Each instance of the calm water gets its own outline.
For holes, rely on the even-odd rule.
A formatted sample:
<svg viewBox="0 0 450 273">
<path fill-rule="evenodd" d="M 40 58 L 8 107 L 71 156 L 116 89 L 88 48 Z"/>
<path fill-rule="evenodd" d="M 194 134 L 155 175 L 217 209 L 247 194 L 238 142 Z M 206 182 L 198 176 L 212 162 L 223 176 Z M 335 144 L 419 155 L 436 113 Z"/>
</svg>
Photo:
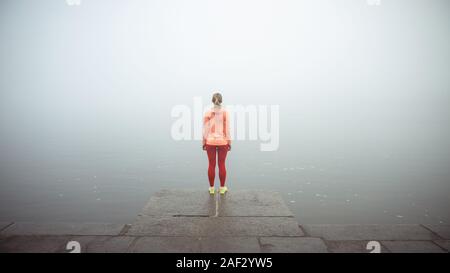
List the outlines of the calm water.
<svg viewBox="0 0 450 273">
<path fill-rule="evenodd" d="M 237 141 L 228 157 L 228 184 L 231 190 L 246 189 L 267 189 L 279 191 L 288 205 L 301 223 L 449 223 L 449 171 L 438 150 L 431 153 L 412 151 L 400 143 L 395 143 L 396 150 L 383 150 L 379 142 L 377 146 L 351 152 L 315 142 L 299 136 L 297 145 L 283 146 L 275 153 L 259 152 L 257 143 Z M 122 149 L 107 151 L 86 147 L 72 151 L 55 147 L 45 147 L 35 154 L 37 158 L 21 158 L 17 156 L 2 160 L 2 189 L 0 193 L 0 220 L 31 221 L 86 221 L 131 222 L 145 204 L 152 193 L 161 189 L 195 189 L 206 190 L 208 185 L 206 174 L 206 156 L 196 142 L 173 142 L 169 149 L 156 149 L 154 145 L 143 145 L 129 142 L 121 145 Z"/>
</svg>

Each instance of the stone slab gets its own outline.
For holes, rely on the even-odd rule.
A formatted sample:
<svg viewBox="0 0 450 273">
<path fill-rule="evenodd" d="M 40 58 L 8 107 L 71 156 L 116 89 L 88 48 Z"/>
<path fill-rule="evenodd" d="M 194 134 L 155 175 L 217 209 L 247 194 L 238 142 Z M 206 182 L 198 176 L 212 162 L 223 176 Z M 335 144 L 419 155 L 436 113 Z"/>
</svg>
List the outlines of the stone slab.
<svg viewBox="0 0 450 273">
<path fill-rule="evenodd" d="M 435 240 L 434 243 L 436 243 L 438 245 L 444 250 L 448 252 L 450 252 L 450 240 Z"/>
<path fill-rule="evenodd" d="M 326 240 L 335 240 L 339 241 L 348 240 L 413 240 L 432 240 L 437 238 L 430 231 L 420 225 L 411 224 L 411 225 L 358 225 L 343 225 L 337 224 L 331 225 L 321 224 L 319 225 L 302 225 L 303 229 L 308 236 L 315 237 L 320 237 Z"/>
<path fill-rule="evenodd" d="M 216 206 L 216 196 L 210 195 L 205 188 L 205 191 L 193 190 L 192 191 L 186 190 L 163 190 L 158 192 L 153 195 L 143 209 L 140 215 L 149 216 L 210 216 L 215 214 Z"/>
<path fill-rule="evenodd" d="M 200 252 L 200 242 L 199 238 L 193 237 L 141 237 L 136 239 L 136 241 L 132 247 L 130 247 L 129 252 L 138 253 L 196 253 Z"/>
<path fill-rule="evenodd" d="M 299 227 L 297 222 L 294 218 L 288 217 L 144 217 L 139 217 L 136 222 L 132 224 L 126 235 L 137 236 L 196 236 L 200 237 L 221 236 L 303 236 L 303 233 Z"/>
<path fill-rule="evenodd" d="M 381 242 L 390 252 L 397 253 L 441 253 L 446 252 L 443 250 L 437 245 L 431 241 L 383 241 Z"/>
<path fill-rule="evenodd" d="M 370 253 L 371 251 L 366 248 L 369 241 L 365 240 L 363 241 L 325 241 L 329 251 L 332 253 Z M 380 248 L 380 253 L 388 253 L 389 251 L 387 248 L 380 243 L 381 249 Z"/>
<path fill-rule="evenodd" d="M 4 229 L 14 223 L 12 222 L 0 222 L 0 232 Z"/>
<path fill-rule="evenodd" d="M 327 247 L 323 240 L 319 238 L 303 237 L 263 237 L 259 239 L 263 252 L 276 253 L 328 253 Z"/>
<path fill-rule="evenodd" d="M 128 249 L 136 238 L 128 236 L 72 236 L 69 240 L 79 242 L 81 247 L 81 253 L 124 253 L 128 251 Z"/>
<path fill-rule="evenodd" d="M 17 235 L 118 235 L 123 228 L 125 224 L 103 223 L 65 223 L 61 222 L 55 223 L 40 223 L 22 222 L 18 222 L 8 227 L 0 232 L 0 235 L 4 236 Z"/>
<path fill-rule="evenodd" d="M 293 214 L 285 204 L 281 196 L 278 192 L 272 191 L 242 190 L 238 191 L 230 191 L 219 197 L 219 211 L 218 216 L 224 217 L 231 216 L 284 216 L 293 217 Z"/>
<path fill-rule="evenodd" d="M 424 226 L 429 229 L 433 232 L 435 233 L 443 239 L 450 239 L 450 225 L 441 225 L 425 224 Z"/>
<path fill-rule="evenodd" d="M 257 253 L 262 252 L 257 237 L 203 237 L 205 238 L 200 238 L 201 252 L 206 253 Z"/>
<path fill-rule="evenodd" d="M 0 253 L 49 253 L 68 252 L 66 249 L 66 245 L 70 240 L 69 236 L 10 236 L 4 237 L 0 240 Z"/>
</svg>

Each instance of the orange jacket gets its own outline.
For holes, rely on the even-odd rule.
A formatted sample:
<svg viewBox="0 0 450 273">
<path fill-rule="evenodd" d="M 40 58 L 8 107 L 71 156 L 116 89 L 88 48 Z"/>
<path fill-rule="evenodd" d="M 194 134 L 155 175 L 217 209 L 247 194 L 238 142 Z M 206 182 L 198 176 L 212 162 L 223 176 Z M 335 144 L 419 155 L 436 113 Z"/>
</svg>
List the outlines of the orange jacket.
<svg viewBox="0 0 450 273">
<path fill-rule="evenodd" d="M 213 107 L 205 113 L 203 120 L 203 143 L 210 145 L 227 145 L 231 143 L 230 132 L 229 118 L 229 114 L 227 110 L 222 107 Z"/>
</svg>

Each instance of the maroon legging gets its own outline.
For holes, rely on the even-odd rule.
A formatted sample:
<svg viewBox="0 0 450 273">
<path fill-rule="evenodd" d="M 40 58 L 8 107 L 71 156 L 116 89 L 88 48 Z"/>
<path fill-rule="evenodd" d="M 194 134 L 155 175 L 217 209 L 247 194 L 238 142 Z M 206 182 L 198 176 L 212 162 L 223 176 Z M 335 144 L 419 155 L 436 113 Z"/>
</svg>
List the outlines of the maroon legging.
<svg viewBox="0 0 450 273">
<path fill-rule="evenodd" d="M 208 172 L 208 176 L 209 182 L 211 187 L 214 187 L 215 174 L 216 160 L 216 153 L 217 155 L 218 159 L 219 175 L 221 188 L 225 186 L 226 174 L 226 170 L 225 163 L 226 157 L 228 150 L 228 146 L 226 145 L 214 146 L 216 145 L 206 145 L 206 149 L 208 157 L 209 163 Z"/>
</svg>

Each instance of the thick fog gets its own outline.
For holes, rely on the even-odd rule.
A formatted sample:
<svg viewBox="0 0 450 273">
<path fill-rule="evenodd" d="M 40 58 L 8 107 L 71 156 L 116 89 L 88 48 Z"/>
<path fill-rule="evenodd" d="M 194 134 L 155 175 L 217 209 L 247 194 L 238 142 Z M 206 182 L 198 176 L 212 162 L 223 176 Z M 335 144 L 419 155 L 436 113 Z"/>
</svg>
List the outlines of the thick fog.
<svg viewBox="0 0 450 273">
<path fill-rule="evenodd" d="M 207 189 L 207 160 L 199 140 L 175 140 L 170 132 L 176 119 L 170 114 L 178 104 L 193 109 L 196 97 L 201 97 L 204 107 L 210 106 L 212 92 L 222 92 L 224 105 L 279 106 L 279 145 L 275 151 L 260 151 L 261 140 L 235 140 L 227 160 L 229 189 L 272 189 L 280 192 L 301 223 L 448 223 L 450 219 L 450 146 L 450 2 L 446 0 L 390 0 L 372 1 L 360 0 L 248 1 L 227 0 L 157 1 L 81 0 L 79 5 L 70 5 L 76 0 L 2 0 L 0 8 L 0 221 L 128 221 L 135 217 L 152 192 L 165 188 Z"/>
</svg>

